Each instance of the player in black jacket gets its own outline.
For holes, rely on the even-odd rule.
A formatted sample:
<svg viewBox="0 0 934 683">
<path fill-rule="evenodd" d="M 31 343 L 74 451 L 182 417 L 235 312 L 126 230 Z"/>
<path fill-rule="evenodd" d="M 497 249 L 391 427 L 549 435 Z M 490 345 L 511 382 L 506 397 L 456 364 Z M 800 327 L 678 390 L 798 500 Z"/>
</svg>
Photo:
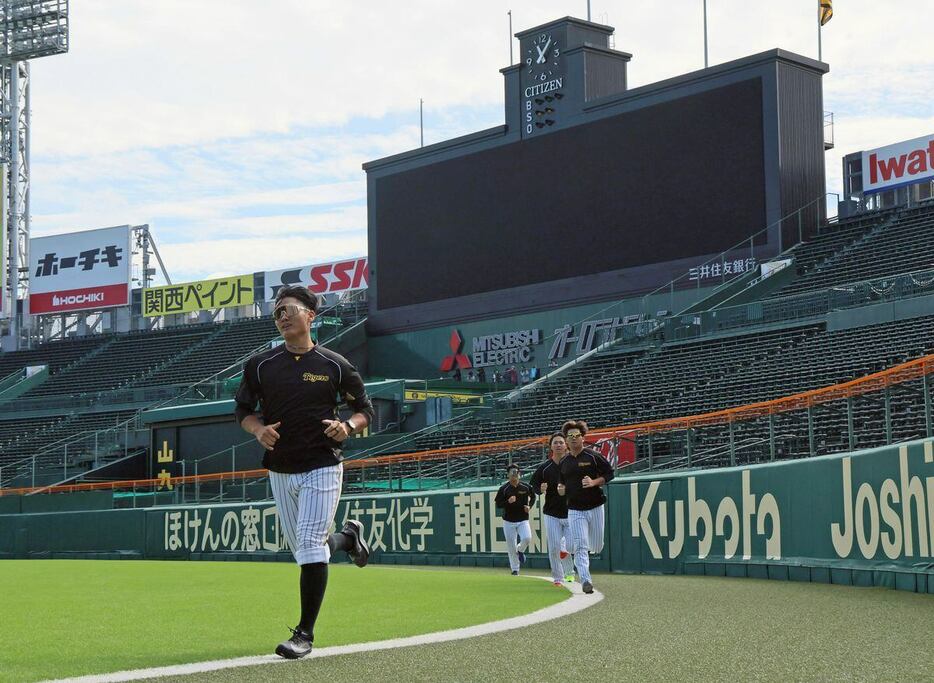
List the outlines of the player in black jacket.
<svg viewBox="0 0 934 683">
<path fill-rule="evenodd" d="M 352 434 L 365 428 L 374 414 L 359 373 L 343 356 L 313 344 L 309 331 L 318 306 L 318 297 L 303 287 L 282 287 L 277 296 L 273 318 L 286 343 L 248 359 L 236 397 L 236 415 L 242 428 L 252 434 L 265 450 L 263 466 L 267 468 L 280 526 L 301 569 L 300 581 L 301 619 L 291 638 L 279 644 L 275 653 L 290 659 L 306 656 L 312 648 L 314 626 L 326 590 L 329 558 L 334 550 L 347 551 L 360 568 L 367 563 L 369 552 L 360 522 L 352 519 L 337 534 L 328 534 L 337 508 L 342 482 L 341 443 Z M 345 401 L 355 413 L 348 420 L 339 420 L 338 406 Z"/>
<path fill-rule="evenodd" d="M 538 466 L 529 482 L 531 489 L 544 497 L 543 514 L 547 537 L 549 558 L 554 585 L 562 586 L 562 579 L 573 582 L 573 572 L 567 546 L 573 544 L 568 522 L 568 512 L 566 496 L 559 494 L 558 487 L 560 480 L 560 463 L 567 453 L 567 446 L 563 433 L 557 432 L 549 440 L 549 458 Z"/>
<path fill-rule="evenodd" d="M 613 469 L 602 455 L 584 446 L 584 437 L 589 429 L 583 420 L 572 420 L 564 423 L 562 430 L 568 445 L 569 453 L 561 462 L 560 472 L 561 484 L 558 492 L 567 495 L 568 517 L 574 540 L 575 560 L 584 592 L 592 594 L 593 588 L 589 566 L 589 552 L 600 553 L 604 542 L 604 504 L 606 500 L 602 487 L 614 477 Z"/>
<path fill-rule="evenodd" d="M 529 523 L 529 511 L 535 500 L 535 494 L 529 485 L 519 480 L 519 467 L 513 464 L 508 467 L 508 480 L 498 491 L 495 498 L 496 507 L 502 510 L 504 536 L 512 575 L 518 575 L 520 566 L 525 562 L 525 552 L 531 540 L 531 529 Z"/>
</svg>

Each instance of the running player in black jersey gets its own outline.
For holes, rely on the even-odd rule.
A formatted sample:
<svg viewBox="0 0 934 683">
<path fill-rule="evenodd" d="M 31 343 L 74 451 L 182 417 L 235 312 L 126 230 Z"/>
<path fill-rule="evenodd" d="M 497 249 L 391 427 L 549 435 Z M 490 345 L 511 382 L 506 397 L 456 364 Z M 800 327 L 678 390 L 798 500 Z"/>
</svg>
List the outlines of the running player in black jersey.
<svg viewBox="0 0 934 683">
<path fill-rule="evenodd" d="M 601 488 L 615 477 L 613 469 L 602 455 L 584 445 L 584 438 L 589 430 L 584 420 L 569 420 L 563 424 L 562 431 L 568 445 L 569 452 L 561 462 L 559 493 L 566 495 L 569 522 L 574 539 L 575 561 L 584 592 L 590 594 L 594 590 L 591 579 L 589 553 L 601 553 L 604 543 L 604 504 L 607 498 Z"/>
<path fill-rule="evenodd" d="M 560 464 L 567 452 L 567 446 L 564 436 L 560 431 L 549 437 L 549 458 L 538 466 L 531 478 L 529 484 L 533 491 L 540 493 L 544 497 L 543 514 L 547 536 L 549 560 L 552 572 L 554 585 L 562 586 L 562 579 L 573 582 L 573 572 L 567 550 L 568 545 L 573 552 L 573 541 L 568 522 L 568 510 L 566 497 L 558 493 L 558 485 L 560 481 Z"/>
<path fill-rule="evenodd" d="M 525 561 L 525 552 L 531 540 L 531 528 L 529 522 L 529 511 L 535 500 L 535 493 L 527 484 L 519 480 L 520 473 L 517 465 L 511 464 L 507 469 L 508 481 L 500 487 L 495 497 L 495 505 L 502 510 L 504 538 L 506 543 L 510 567 L 512 575 L 518 575 L 520 567 Z"/>
<path fill-rule="evenodd" d="M 356 519 L 346 523 L 340 532 L 329 536 L 342 486 L 341 443 L 352 434 L 365 428 L 374 415 L 360 375 L 344 357 L 314 344 L 309 333 L 318 308 L 318 297 L 303 287 L 283 287 L 277 295 L 274 313 L 275 324 L 285 341 L 283 345 L 256 355 L 247 360 L 236 398 L 236 415 L 243 429 L 253 435 L 265 450 L 263 466 L 267 468 L 281 526 L 300 570 L 301 619 L 291 638 L 279 644 L 275 653 L 292 660 L 306 655 L 312 650 L 314 627 L 326 589 L 329 559 L 334 550 L 346 550 L 360 568 L 368 562 L 369 549 L 363 536 L 363 527 Z M 344 401 L 355 411 L 349 419 L 340 421 L 337 408 Z M 260 413 L 254 412 L 259 403 Z"/>
</svg>

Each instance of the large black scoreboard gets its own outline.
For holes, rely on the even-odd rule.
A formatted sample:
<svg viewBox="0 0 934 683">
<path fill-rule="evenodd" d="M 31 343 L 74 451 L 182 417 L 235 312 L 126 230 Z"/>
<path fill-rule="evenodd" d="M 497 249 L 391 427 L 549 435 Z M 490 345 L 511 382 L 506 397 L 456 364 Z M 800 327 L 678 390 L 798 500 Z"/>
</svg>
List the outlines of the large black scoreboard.
<svg viewBox="0 0 934 683">
<path fill-rule="evenodd" d="M 505 70 L 507 99 L 506 126 L 367 164 L 368 182 L 371 331 L 378 333 L 584 301 L 618 299 L 650 291 L 757 233 L 757 257 L 790 246 L 779 218 L 824 193 L 820 78 L 826 66 L 777 50 L 633 90 L 625 90 L 625 55 L 593 44 L 600 27 L 573 19 L 519 33 L 524 62 Z M 617 92 L 594 80 L 593 73 L 614 68 Z M 575 44 L 575 31 L 589 33 Z M 536 68 L 535 58 L 552 60 Z"/>
<path fill-rule="evenodd" d="M 439 300 L 724 251 L 766 225 L 762 145 L 762 87 L 760 79 L 753 79 L 575 127 L 380 178 L 375 182 L 376 200 L 378 292 L 381 309 Z"/>
</svg>

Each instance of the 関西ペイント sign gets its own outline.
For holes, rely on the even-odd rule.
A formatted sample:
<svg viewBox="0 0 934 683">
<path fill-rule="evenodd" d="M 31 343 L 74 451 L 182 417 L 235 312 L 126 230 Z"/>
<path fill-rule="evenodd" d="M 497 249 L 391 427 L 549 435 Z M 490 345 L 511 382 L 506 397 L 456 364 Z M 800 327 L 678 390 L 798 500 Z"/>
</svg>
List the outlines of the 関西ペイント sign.
<svg viewBox="0 0 934 683">
<path fill-rule="evenodd" d="M 149 317 L 249 305 L 254 304 L 254 274 L 222 278 L 149 288 L 143 291 L 143 315 Z"/>
</svg>

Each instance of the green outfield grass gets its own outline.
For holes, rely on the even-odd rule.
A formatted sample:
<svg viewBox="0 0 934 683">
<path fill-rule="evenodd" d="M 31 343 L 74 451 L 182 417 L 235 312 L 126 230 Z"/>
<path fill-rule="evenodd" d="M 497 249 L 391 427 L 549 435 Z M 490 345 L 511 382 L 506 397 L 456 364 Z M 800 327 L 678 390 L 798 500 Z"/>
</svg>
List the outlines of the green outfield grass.
<svg viewBox="0 0 934 683">
<path fill-rule="evenodd" d="M 643 681 L 692 683 L 764 681 L 782 683 L 802 681 L 881 682 L 911 683 L 934 680 L 934 596 L 901 591 L 754 579 L 673 576 L 595 575 L 594 584 L 606 597 L 592 608 L 558 619 L 520 629 L 460 641 L 220 671 L 159 679 L 159 683 L 227 683 L 252 682 L 299 683 L 324 680 L 333 683 L 393 680 L 403 682 L 514 683 L 527 680 L 536 683 Z"/>
<path fill-rule="evenodd" d="M 28 681 L 270 653 L 298 619 L 298 567 L 288 563 L 100 561 L 0 561 L 0 681 Z M 567 598 L 570 594 L 543 581 L 516 579 L 505 572 L 443 571 L 404 567 L 332 565 L 329 586 L 316 631 L 316 647 L 409 636 L 471 625 L 529 613 Z"/>
</svg>

